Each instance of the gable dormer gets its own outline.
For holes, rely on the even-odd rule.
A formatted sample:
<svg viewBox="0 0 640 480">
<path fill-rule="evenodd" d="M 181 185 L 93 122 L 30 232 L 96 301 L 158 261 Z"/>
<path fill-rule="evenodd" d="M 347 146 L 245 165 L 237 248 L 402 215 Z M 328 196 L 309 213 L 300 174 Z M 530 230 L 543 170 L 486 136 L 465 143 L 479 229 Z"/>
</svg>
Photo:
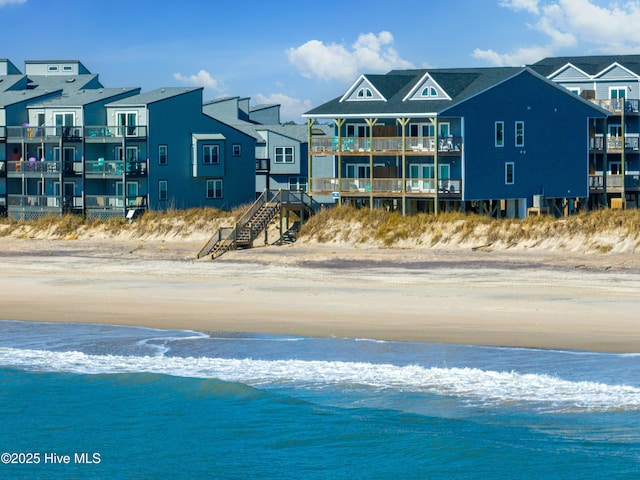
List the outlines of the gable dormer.
<svg viewBox="0 0 640 480">
<path fill-rule="evenodd" d="M 17 67 L 8 59 L 0 59 L 0 76 L 13 75 L 20 75 L 21 73 Z"/>
<path fill-rule="evenodd" d="M 599 80 L 638 80 L 639 76 L 635 73 L 627 68 L 615 62 L 614 63 L 597 74 L 593 77 Z"/>
<path fill-rule="evenodd" d="M 345 94 L 340 100 L 340 102 L 347 101 L 386 101 L 386 99 L 366 76 L 362 75 L 360 77 Z"/>
<path fill-rule="evenodd" d="M 451 100 L 450 96 L 443 89 L 427 72 L 422 77 L 410 91 L 408 95 L 402 101 L 411 100 Z"/>
<path fill-rule="evenodd" d="M 568 62 L 567 64 L 550 75 L 548 78 L 558 83 L 567 82 L 585 81 L 591 79 L 590 75 L 579 68 L 575 66 Z"/>
</svg>

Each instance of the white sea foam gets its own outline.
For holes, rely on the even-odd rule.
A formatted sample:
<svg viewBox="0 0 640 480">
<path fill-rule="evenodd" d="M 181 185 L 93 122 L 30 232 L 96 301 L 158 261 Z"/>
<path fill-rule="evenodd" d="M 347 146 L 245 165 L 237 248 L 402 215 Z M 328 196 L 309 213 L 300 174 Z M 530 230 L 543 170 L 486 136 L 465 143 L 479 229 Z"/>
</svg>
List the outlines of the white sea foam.
<svg viewBox="0 0 640 480">
<path fill-rule="evenodd" d="M 316 388 L 331 387 L 346 388 L 363 387 L 406 392 L 420 392 L 458 397 L 490 404 L 540 404 L 541 408 L 556 410 L 640 410 L 640 388 L 622 385 L 611 385 L 595 382 L 574 382 L 547 375 L 510 372 L 488 371 L 472 368 L 427 368 L 419 366 L 398 366 L 387 364 L 328 361 L 230 359 L 201 357 L 197 358 L 146 356 L 89 355 L 81 352 L 66 352 L 5 348 L 0 348 L 0 365 L 30 371 L 63 372 L 86 374 L 151 373 L 194 378 L 211 378 L 257 386 L 294 386 L 302 388 Z"/>
</svg>

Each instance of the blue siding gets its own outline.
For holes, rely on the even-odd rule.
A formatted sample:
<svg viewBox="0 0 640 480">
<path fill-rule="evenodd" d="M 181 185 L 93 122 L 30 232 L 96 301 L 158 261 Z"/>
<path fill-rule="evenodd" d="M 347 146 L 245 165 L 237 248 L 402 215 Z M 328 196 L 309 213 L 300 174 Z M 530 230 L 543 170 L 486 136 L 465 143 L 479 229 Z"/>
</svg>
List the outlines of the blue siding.
<svg viewBox="0 0 640 480">
<path fill-rule="evenodd" d="M 604 117 L 601 112 L 593 108 L 568 92 L 539 78 L 528 71 L 524 72 L 459 105 L 453 107 L 445 113 L 464 116 L 465 131 L 464 166 L 464 200 L 529 198 L 533 195 L 542 194 L 549 198 L 588 197 L 588 117 Z M 498 120 L 504 122 L 504 147 L 495 147 L 495 124 Z M 515 121 L 524 121 L 524 147 L 515 146 Z M 513 162 L 515 169 L 515 182 L 509 186 L 505 182 L 505 166 L 506 162 Z"/>
</svg>

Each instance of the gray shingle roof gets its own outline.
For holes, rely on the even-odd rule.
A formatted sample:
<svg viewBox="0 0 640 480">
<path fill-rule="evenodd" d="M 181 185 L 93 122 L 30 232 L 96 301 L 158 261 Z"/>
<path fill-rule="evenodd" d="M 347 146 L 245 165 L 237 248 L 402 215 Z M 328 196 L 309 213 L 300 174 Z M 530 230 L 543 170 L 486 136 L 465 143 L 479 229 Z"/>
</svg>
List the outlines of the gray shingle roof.
<svg viewBox="0 0 640 480">
<path fill-rule="evenodd" d="M 557 71 L 569 63 L 590 75 L 594 75 L 601 72 L 612 64 L 617 63 L 634 72 L 640 75 L 640 55 L 603 55 L 601 56 L 582 56 L 560 57 L 549 57 L 530 65 L 532 69 L 546 77 Z"/>
<path fill-rule="evenodd" d="M 388 100 L 346 101 L 340 102 L 341 97 L 336 98 L 305 113 L 304 117 L 364 116 L 368 115 L 383 116 L 396 116 L 400 114 L 420 115 L 437 113 L 453 105 L 485 90 L 522 71 L 524 67 L 498 67 L 494 68 L 427 69 L 403 70 L 394 70 L 385 75 L 365 75 L 365 78 Z M 425 74 L 429 74 L 451 98 L 451 100 L 444 99 L 418 100 L 403 100 L 418 84 Z"/>
</svg>

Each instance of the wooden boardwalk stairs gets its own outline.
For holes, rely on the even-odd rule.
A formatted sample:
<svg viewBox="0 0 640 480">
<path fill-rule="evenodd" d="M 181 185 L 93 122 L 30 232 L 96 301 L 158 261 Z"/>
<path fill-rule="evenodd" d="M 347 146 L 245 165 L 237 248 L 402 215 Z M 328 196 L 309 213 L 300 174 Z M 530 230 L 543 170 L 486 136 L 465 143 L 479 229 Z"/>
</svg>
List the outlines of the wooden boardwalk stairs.
<svg viewBox="0 0 640 480">
<path fill-rule="evenodd" d="M 256 238 L 267 229 L 276 216 L 280 213 L 280 237 L 277 243 L 290 241 L 292 228 L 286 231 L 282 231 L 282 213 L 287 210 L 298 212 L 301 223 L 315 213 L 321 206 L 303 191 L 277 190 L 279 191 L 265 190 L 254 203 L 236 223 L 233 227 L 221 227 L 202 248 L 197 255 L 198 259 L 209 255 L 213 260 L 228 251 L 243 248 L 251 248 Z"/>
</svg>

